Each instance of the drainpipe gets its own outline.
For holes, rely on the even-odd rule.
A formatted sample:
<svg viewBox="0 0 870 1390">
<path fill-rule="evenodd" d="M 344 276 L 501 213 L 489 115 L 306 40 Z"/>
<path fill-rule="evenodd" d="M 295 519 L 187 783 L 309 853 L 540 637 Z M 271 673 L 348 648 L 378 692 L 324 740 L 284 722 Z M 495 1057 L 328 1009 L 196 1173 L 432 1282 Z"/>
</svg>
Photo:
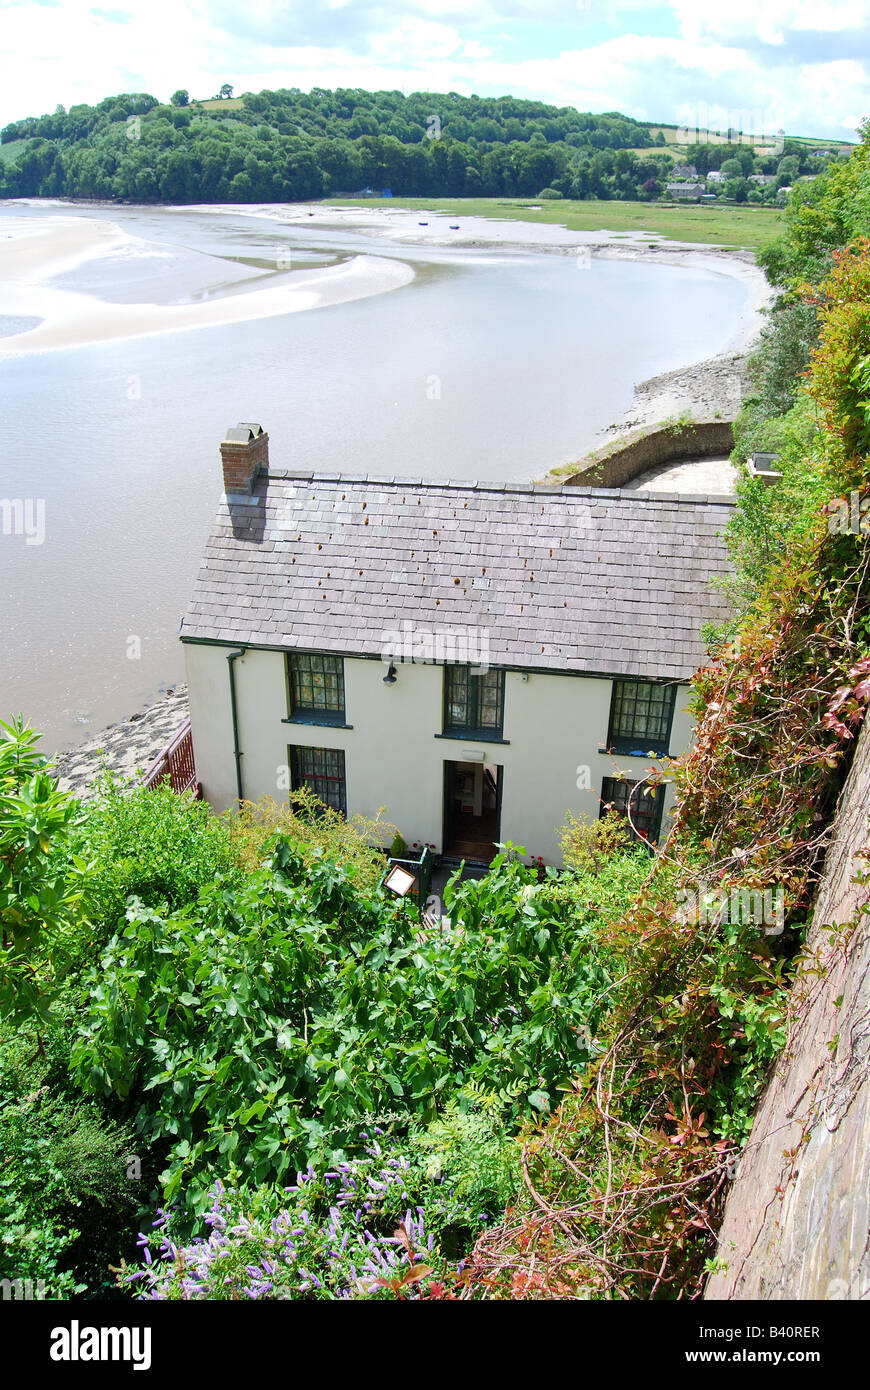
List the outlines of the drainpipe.
<svg viewBox="0 0 870 1390">
<path fill-rule="evenodd" d="M 234 663 L 236 659 L 246 654 L 246 648 L 241 648 L 229 653 L 227 657 L 228 666 L 233 734 L 233 742 L 236 771 L 237 799 L 241 802 L 243 798 L 241 759 L 242 755 L 239 744 L 237 706 L 234 667 Z"/>
</svg>

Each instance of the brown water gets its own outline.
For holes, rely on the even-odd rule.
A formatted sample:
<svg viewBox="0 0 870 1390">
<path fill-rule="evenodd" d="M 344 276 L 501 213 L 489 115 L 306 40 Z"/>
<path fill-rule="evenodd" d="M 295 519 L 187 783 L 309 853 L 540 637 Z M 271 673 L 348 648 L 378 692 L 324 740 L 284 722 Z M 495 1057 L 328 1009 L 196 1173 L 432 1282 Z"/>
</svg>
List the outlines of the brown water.
<svg viewBox="0 0 870 1390">
<path fill-rule="evenodd" d="M 281 233 L 282 246 L 292 243 L 292 268 L 308 269 L 363 250 L 411 261 L 418 277 L 405 288 L 356 302 L 264 320 L 50 353 L 0 363 L 0 498 L 31 498 L 44 503 L 45 542 L 0 532 L 0 564 L 5 602 L 0 650 L 0 719 L 20 710 L 44 735 L 47 749 L 77 743 L 149 702 L 184 674 L 178 628 L 221 490 L 218 446 L 228 424 L 259 420 L 270 433 L 272 460 L 280 466 L 431 478 L 531 480 L 582 454 L 594 436 L 628 407 L 636 381 L 714 355 L 735 333 L 747 291 L 739 281 L 703 270 L 600 260 L 580 274 L 573 257 L 402 248 L 358 234 L 295 228 Z M 276 229 L 240 214 L 101 208 L 80 214 L 114 221 L 149 244 L 142 252 L 88 263 L 51 283 L 120 302 L 183 302 L 261 279 L 275 259 Z"/>
</svg>

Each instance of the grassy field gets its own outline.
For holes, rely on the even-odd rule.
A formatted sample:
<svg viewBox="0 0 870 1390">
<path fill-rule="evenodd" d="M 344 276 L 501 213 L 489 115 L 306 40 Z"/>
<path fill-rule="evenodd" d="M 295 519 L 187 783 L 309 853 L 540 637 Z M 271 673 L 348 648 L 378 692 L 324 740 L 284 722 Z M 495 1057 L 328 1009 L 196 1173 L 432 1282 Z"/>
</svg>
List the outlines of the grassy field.
<svg viewBox="0 0 870 1390">
<path fill-rule="evenodd" d="M 24 149 L 26 141 L 21 139 L 4 144 L 0 144 L 0 161 L 7 162 L 11 162 L 20 151 Z"/>
<path fill-rule="evenodd" d="M 562 226 L 576 231 L 651 232 L 673 240 L 755 249 L 765 246 L 779 234 L 783 226 L 782 211 L 773 208 L 741 206 L 693 205 L 682 207 L 624 201 L 562 200 L 544 204 L 539 211 L 530 209 L 531 200 L 513 202 L 491 198 L 438 199 L 397 198 L 328 200 L 332 205 L 406 208 L 413 210 L 442 211 L 459 219 L 462 215 L 528 221 Z"/>
</svg>

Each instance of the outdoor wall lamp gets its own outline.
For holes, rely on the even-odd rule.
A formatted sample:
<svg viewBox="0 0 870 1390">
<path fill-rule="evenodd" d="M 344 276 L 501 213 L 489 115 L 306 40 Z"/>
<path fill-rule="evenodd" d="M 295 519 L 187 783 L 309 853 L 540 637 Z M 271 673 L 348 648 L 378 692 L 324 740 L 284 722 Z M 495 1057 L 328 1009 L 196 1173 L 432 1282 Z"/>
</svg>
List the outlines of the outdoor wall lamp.
<svg viewBox="0 0 870 1390">
<path fill-rule="evenodd" d="M 396 667 L 391 663 L 389 666 L 387 675 L 383 679 L 383 683 L 390 685 L 395 684 L 397 681 Z"/>
</svg>

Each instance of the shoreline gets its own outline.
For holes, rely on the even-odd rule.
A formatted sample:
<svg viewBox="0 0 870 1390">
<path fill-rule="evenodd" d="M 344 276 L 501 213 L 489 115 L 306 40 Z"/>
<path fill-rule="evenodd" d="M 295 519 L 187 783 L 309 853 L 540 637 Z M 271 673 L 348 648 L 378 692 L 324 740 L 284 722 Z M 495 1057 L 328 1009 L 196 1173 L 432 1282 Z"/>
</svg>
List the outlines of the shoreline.
<svg viewBox="0 0 870 1390">
<path fill-rule="evenodd" d="M 138 771 L 144 772 L 171 739 L 188 715 L 187 686 L 183 682 L 169 689 L 157 700 L 73 747 L 57 751 L 49 756 L 59 788 L 81 797 L 85 796 L 104 765 L 121 778 L 135 777 Z"/>
</svg>

